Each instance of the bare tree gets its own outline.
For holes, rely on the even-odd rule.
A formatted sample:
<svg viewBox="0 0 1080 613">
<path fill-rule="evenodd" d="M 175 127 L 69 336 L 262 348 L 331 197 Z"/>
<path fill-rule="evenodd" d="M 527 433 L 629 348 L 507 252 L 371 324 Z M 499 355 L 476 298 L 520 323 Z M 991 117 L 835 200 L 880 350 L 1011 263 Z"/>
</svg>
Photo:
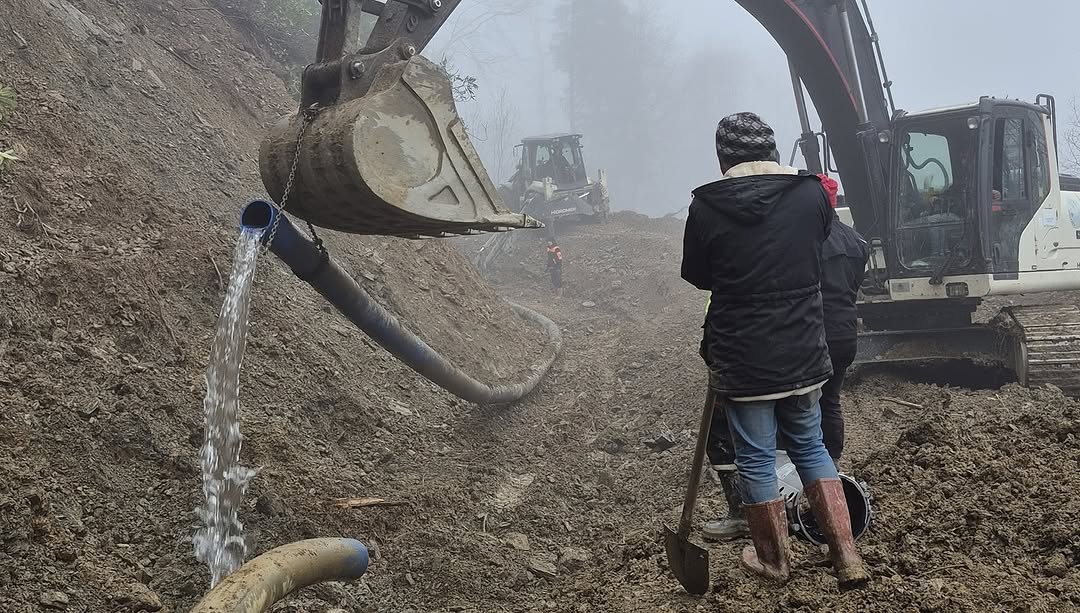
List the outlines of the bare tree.
<svg viewBox="0 0 1080 613">
<path fill-rule="evenodd" d="M 493 40 L 503 36 L 503 30 L 496 26 L 503 20 L 516 17 L 527 11 L 533 4 L 532 0 L 478 0 L 461 5 L 428 46 L 426 55 L 430 57 L 447 57 L 480 66 L 494 64 L 505 58 L 515 55 L 514 40 L 500 40 L 497 45 L 492 45 Z M 482 38 L 484 45 L 475 44 Z M 491 51 L 494 47 L 503 51 Z"/>
<path fill-rule="evenodd" d="M 1071 109 L 1069 121 L 1062 133 L 1061 146 L 1059 157 L 1063 171 L 1076 175 L 1080 175 L 1080 99 L 1074 98 L 1071 103 Z"/>
<path fill-rule="evenodd" d="M 490 155 L 494 163 L 492 168 L 497 181 L 506 180 L 514 167 L 513 151 L 515 143 L 517 124 L 517 111 L 507 87 L 502 85 L 492 105 L 490 115 Z"/>
<path fill-rule="evenodd" d="M 613 204 L 617 207 L 646 211 L 668 206 L 666 200 L 672 192 L 670 181 L 680 166 L 674 158 L 664 155 L 663 147 L 674 108 L 673 98 L 694 98 L 694 88 L 672 96 L 675 66 L 654 50 L 671 48 L 675 43 L 668 32 L 666 18 L 655 2 L 616 0 L 563 0 L 556 8 L 557 29 L 552 42 L 553 64 L 567 77 L 566 100 L 570 106 L 573 130 L 584 134 L 590 166 L 608 169 Z M 685 193 L 684 186 L 675 193 Z"/>
</svg>

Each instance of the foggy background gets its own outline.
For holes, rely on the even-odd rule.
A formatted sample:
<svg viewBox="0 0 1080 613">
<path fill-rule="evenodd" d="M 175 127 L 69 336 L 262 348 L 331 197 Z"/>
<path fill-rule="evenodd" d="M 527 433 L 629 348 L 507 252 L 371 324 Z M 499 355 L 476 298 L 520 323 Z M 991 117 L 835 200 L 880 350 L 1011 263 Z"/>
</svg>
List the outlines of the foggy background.
<svg viewBox="0 0 1080 613">
<path fill-rule="evenodd" d="M 446 59 L 455 71 L 477 78 L 476 99 L 458 104 L 477 147 L 497 183 L 507 180 L 516 167 L 512 147 L 525 136 L 568 131 L 584 133 L 585 158 L 591 178 L 601 167 L 608 171 L 613 207 L 659 216 L 688 205 L 692 188 L 719 178 L 712 133 L 723 115 L 744 110 L 757 112 L 776 129 L 779 151 L 786 164 L 799 130 L 785 56 L 770 35 L 733 0 L 646 1 L 638 0 L 465 0 L 424 53 L 435 61 Z M 869 2 L 898 107 L 910 111 L 976 101 L 981 94 L 1034 100 L 1036 93 L 1050 93 L 1058 99 L 1061 124 L 1073 121 L 1072 101 L 1080 95 L 1080 84 L 1072 64 L 1080 54 L 1080 38 L 1074 33 L 1080 20 L 1080 3 L 1044 0 L 1019 3 L 1003 0 L 873 0 Z"/>
</svg>

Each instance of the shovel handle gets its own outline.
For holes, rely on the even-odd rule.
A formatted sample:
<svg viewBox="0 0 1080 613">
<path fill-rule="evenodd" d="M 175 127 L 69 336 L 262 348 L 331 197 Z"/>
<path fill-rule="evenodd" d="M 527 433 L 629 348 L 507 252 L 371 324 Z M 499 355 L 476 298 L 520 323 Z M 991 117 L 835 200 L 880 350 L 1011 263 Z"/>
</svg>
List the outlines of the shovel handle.
<svg viewBox="0 0 1080 613">
<path fill-rule="evenodd" d="M 685 539 L 691 532 L 693 511 L 696 503 L 703 466 L 708 437 L 711 427 L 713 413 L 716 396 L 715 391 L 709 385 L 702 415 L 695 451 L 685 498 L 679 524 L 678 534 L 681 539 Z"/>
</svg>

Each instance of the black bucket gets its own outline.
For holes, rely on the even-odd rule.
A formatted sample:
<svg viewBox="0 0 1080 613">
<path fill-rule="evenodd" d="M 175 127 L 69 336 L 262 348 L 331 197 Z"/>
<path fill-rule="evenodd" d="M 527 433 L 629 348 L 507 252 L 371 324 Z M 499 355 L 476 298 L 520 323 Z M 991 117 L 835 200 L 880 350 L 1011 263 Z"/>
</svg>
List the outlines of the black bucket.
<svg viewBox="0 0 1080 613">
<path fill-rule="evenodd" d="M 825 538 L 821 532 L 808 502 L 805 498 L 802 484 L 793 465 L 783 451 L 777 453 L 777 472 L 780 492 L 785 500 L 787 513 L 792 532 L 798 537 L 816 545 L 827 545 Z M 851 522 L 852 535 L 857 540 L 867 532 L 873 520 L 872 498 L 868 486 L 848 475 L 840 474 Z"/>
</svg>

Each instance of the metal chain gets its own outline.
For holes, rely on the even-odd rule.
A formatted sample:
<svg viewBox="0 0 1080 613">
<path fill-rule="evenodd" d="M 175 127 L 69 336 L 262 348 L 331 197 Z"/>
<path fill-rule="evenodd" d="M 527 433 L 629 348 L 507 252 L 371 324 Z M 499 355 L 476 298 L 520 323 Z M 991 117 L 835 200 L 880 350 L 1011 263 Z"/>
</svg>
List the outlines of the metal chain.
<svg viewBox="0 0 1080 613">
<path fill-rule="evenodd" d="M 263 249 L 263 255 L 269 250 L 275 238 L 293 188 L 300 160 L 303 141 L 309 124 L 322 110 L 317 104 L 313 104 L 302 111 L 300 131 L 297 139 L 294 156 L 287 181 L 282 195 L 280 204 L 275 204 L 276 214 Z M 314 227 L 308 221 L 308 226 L 320 251 L 325 251 L 322 241 L 316 236 Z"/>
</svg>

